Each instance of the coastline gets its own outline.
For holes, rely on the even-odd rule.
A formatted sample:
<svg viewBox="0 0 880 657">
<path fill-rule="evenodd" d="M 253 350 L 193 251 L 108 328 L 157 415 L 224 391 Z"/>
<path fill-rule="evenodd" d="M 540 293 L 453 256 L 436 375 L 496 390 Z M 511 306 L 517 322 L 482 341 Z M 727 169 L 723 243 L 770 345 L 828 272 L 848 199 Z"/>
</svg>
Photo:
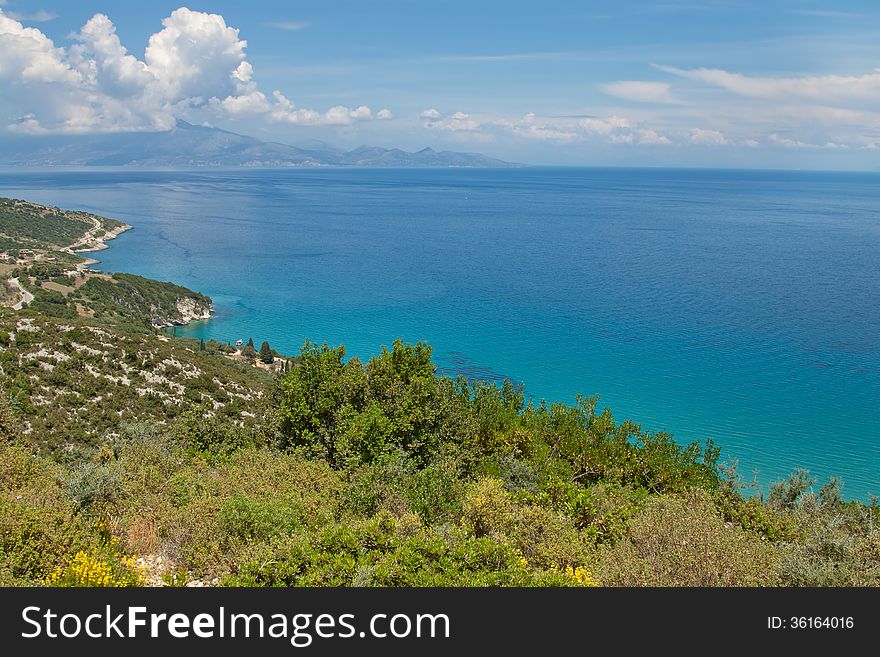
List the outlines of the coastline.
<svg viewBox="0 0 880 657">
<path fill-rule="evenodd" d="M 107 242 L 115 239 L 122 234 L 135 228 L 134 226 L 124 223 L 110 230 L 105 230 L 99 220 L 95 219 L 92 229 L 88 230 L 84 236 L 63 250 L 72 254 L 80 256 L 84 253 L 93 253 L 111 248 Z M 213 302 L 206 312 L 199 312 L 195 302 L 190 298 L 182 297 L 177 299 L 176 306 L 182 321 L 178 323 L 167 322 L 155 325 L 159 328 L 170 328 L 176 326 L 184 326 L 194 321 L 211 319 L 214 312 Z M 83 262 L 76 264 L 76 271 L 83 275 L 87 272 L 99 275 L 101 273 L 90 270 L 91 265 L 100 263 L 97 259 L 86 257 Z"/>
<path fill-rule="evenodd" d="M 134 226 L 124 223 L 117 227 L 110 230 L 105 230 L 99 221 L 95 221 L 93 228 L 87 231 L 85 235 L 71 245 L 61 250 L 75 255 L 83 253 L 95 252 L 108 249 L 109 245 L 105 242 L 115 239 L 123 233 L 134 229 Z M 99 261 L 87 258 L 86 260 L 93 264 Z M 98 231 L 104 231 L 103 235 L 97 236 Z"/>
<path fill-rule="evenodd" d="M 113 219 L 81 211 L 63 211 L 27 201 L 3 198 L 2 202 L 17 208 L 21 207 L 39 217 L 47 211 L 60 212 L 62 219 L 68 223 L 65 239 L 41 233 L 38 239 L 25 240 L 22 253 L 16 252 L 11 263 L 3 264 L 2 270 L 5 275 L 24 266 L 25 278 L 20 281 L 18 276 L 2 279 L 5 287 L 2 305 L 16 311 L 22 310 L 39 298 L 43 291 L 61 296 L 50 301 L 68 305 L 67 297 L 94 279 L 98 285 L 95 290 L 105 303 L 108 299 L 119 302 L 129 310 L 123 312 L 139 312 L 157 329 L 184 326 L 196 320 L 210 320 L 214 314 L 213 302 L 209 297 L 172 282 L 160 281 L 122 272 L 112 274 L 91 269 L 99 260 L 85 255 L 109 249 L 108 242 L 133 229 L 132 225 Z M 30 276 L 30 267 L 42 263 L 50 263 L 52 274 Z M 79 317 L 94 317 L 94 312 L 78 302 L 72 305 Z M 127 285 L 114 290 L 105 286 L 123 282 Z M 55 280 L 63 275 L 65 280 Z"/>
<path fill-rule="evenodd" d="M 92 229 L 88 230 L 84 236 L 69 246 L 61 250 L 67 252 L 73 255 L 79 255 L 83 253 L 92 253 L 110 248 L 106 242 L 115 239 L 124 232 L 134 229 L 134 226 L 124 223 L 117 227 L 108 231 L 104 231 L 104 235 L 98 236 L 96 232 L 104 229 L 99 221 L 95 221 Z M 83 262 L 76 264 L 76 271 L 81 272 L 88 270 L 91 265 L 98 264 L 98 260 L 86 257 Z"/>
</svg>

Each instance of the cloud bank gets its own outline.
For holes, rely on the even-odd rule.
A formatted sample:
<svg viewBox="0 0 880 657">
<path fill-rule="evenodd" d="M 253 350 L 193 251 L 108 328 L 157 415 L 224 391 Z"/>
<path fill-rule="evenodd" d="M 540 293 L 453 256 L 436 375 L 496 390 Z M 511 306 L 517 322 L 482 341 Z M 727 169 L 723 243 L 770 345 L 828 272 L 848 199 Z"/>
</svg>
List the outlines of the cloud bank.
<svg viewBox="0 0 880 657">
<path fill-rule="evenodd" d="M 434 108 L 421 111 L 422 126 L 427 129 L 452 133 L 461 140 L 491 141 L 500 136 L 512 136 L 520 139 L 561 144 L 568 144 L 595 139 L 603 140 L 613 144 L 668 145 L 673 143 L 669 136 L 660 133 L 641 122 L 636 122 L 622 116 L 612 115 L 604 118 L 588 116 L 548 117 L 529 112 L 519 117 L 476 117 L 460 110 L 447 115 Z"/>
<path fill-rule="evenodd" d="M 246 56 L 247 41 L 219 15 L 179 8 L 162 21 L 163 28 L 150 37 L 142 60 L 129 53 L 117 35 L 115 26 L 105 14 L 96 14 L 73 36 L 74 44 L 67 48 L 59 47 L 37 28 L 27 27 L 0 8 L 0 86 L 10 86 L 22 117 L 8 128 L 22 133 L 80 133 L 166 130 L 196 109 L 231 118 L 261 116 L 271 122 L 308 125 L 345 125 L 374 119 L 371 108 L 336 106 L 324 111 L 300 108 L 276 89 L 269 98 L 255 83 L 253 69 Z M 393 117 L 389 110 L 380 110 L 382 120 Z"/>
</svg>

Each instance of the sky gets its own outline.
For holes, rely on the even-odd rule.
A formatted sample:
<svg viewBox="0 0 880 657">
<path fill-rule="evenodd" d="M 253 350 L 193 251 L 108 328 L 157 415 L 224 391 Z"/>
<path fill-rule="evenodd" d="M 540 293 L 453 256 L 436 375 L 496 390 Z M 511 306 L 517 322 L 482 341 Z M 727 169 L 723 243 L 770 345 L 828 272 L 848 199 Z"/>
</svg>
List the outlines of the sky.
<svg viewBox="0 0 880 657">
<path fill-rule="evenodd" d="M 509 160 L 535 164 L 880 170 L 880 3 L 870 0 L 737 2 L 733 0 L 662 2 L 630 1 L 463 1 L 423 2 L 392 0 L 170 2 L 0 0 L 0 137 L 168 130 L 180 119 L 292 145 L 321 140 L 347 149 L 365 144 L 414 150 L 426 147 L 479 152 Z"/>
</svg>

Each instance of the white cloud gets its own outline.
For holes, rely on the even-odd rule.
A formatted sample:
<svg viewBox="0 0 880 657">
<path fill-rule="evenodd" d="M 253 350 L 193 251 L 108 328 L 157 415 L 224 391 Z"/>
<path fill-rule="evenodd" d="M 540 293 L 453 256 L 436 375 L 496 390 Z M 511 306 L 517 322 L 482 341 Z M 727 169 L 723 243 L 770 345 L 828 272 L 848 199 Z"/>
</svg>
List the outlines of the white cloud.
<svg viewBox="0 0 880 657">
<path fill-rule="evenodd" d="M 54 12 L 51 12 L 41 9 L 31 14 L 21 14 L 23 13 L 9 11 L 6 15 L 15 20 L 26 22 L 47 22 L 58 18 L 58 14 Z M 5 2 L 0 2 L 0 6 L 6 4 Z"/>
<path fill-rule="evenodd" d="M 659 69 L 692 82 L 677 89 L 680 94 L 687 94 L 688 103 L 686 113 L 663 108 L 652 109 L 653 119 L 669 125 L 680 125 L 685 121 L 706 124 L 702 128 L 684 133 L 687 142 L 716 147 L 734 145 L 752 148 L 767 145 L 793 149 L 802 148 L 855 148 L 876 139 L 880 129 L 880 69 L 861 75 L 840 75 L 760 76 L 709 68 L 684 69 L 666 66 L 655 66 Z M 719 140 L 719 131 L 726 142 Z"/>
<path fill-rule="evenodd" d="M 422 112 L 420 116 L 423 120 L 422 125 L 426 128 L 451 132 L 472 131 L 477 131 L 481 126 L 480 122 L 472 118 L 468 113 L 457 111 L 448 117 L 445 117 L 442 113 L 435 109 L 430 109 Z"/>
<path fill-rule="evenodd" d="M 659 134 L 653 129 L 640 128 L 630 131 L 616 132 L 608 136 L 607 142 L 618 144 L 662 145 L 670 145 L 672 142 L 667 136 Z"/>
<path fill-rule="evenodd" d="M 498 135 L 510 135 L 523 139 L 565 144 L 594 140 L 602 140 L 612 143 L 627 143 L 645 145 L 665 145 L 673 143 L 670 138 L 643 124 L 635 124 L 625 117 L 614 115 L 605 118 L 576 116 L 544 117 L 531 112 L 516 118 L 500 117 L 478 119 L 464 112 L 456 112 L 448 117 L 433 109 L 422 112 L 422 126 L 428 129 L 445 131 L 466 137 L 471 140 L 486 141 L 493 139 Z"/>
<path fill-rule="evenodd" d="M 122 123 L 132 121 L 132 114 L 119 104 L 95 92 L 91 74 L 93 66 L 75 67 L 68 58 L 66 51 L 55 47 L 53 42 L 36 28 L 24 27 L 21 23 L 10 18 L 0 10 L 0 84 L 4 89 L 4 96 L 21 101 L 24 118 L 13 127 L 21 133 L 46 132 L 45 121 L 69 132 L 85 132 L 96 123 L 99 116 L 112 117 L 112 121 Z"/>
<path fill-rule="evenodd" d="M 233 117 L 238 117 L 262 115 L 271 112 L 273 108 L 272 104 L 264 94 L 255 89 L 248 93 L 235 96 L 229 96 L 222 100 L 215 97 L 211 99 L 209 106 L 219 114 L 225 113 Z"/>
<path fill-rule="evenodd" d="M 126 97 L 140 94 L 148 87 L 156 82 L 156 73 L 150 70 L 148 65 L 129 54 L 118 38 L 115 27 L 108 17 L 102 14 L 97 14 L 87 22 L 76 36 L 80 43 L 70 48 L 68 59 L 80 72 L 90 88 L 102 91 L 109 95 Z"/>
<path fill-rule="evenodd" d="M 728 145 L 730 142 L 722 132 L 710 129 L 694 128 L 690 130 L 689 138 L 692 143 L 702 145 L 708 145 L 719 146 Z"/>
<path fill-rule="evenodd" d="M 188 98 L 208 99 L 212 97 L 224 98 L 252 91 L 250 87 L 252 68 L 245 60 L 246 41 L 239 39 L 239 31 L 226 25 L 222 15 L 191 11 L 186 8 L 179 8 L 163 21 L 163 29 L 150 37 L 145 52 L 145 64 L 156 79 L 164 98 L 173 103 Z"/>
<path fill-rule="evenodd" d="M 823 144 L 819 144 L 806 142 L 781 136 L 773 132 L 768 139 L 772 142 L 786 148 L 791 148 L 828 149 L 832 150 L 843 149 L 848 149 L 850 145 L 831 141 L 829 141 Z"/>
<path fill-rule="evenodd" d="M 274 22 L 266 24 L 270 27 L 287 31 L 298 31 L 306 28 L 310 26 L 310 23 L 302 21 L 284 21 L 280 22 Z"/>
<path fill-rule="evenodd" d="M 528 113 L 519 119 L 511 121 L 502 119 L 494 123 L 504 128 L 513 134 L 522 138 L 560 142 L 572 142 L 578 140 L 579 135 L 571 126 L 567 126 L 562 123 L 549 119 L 539 118 L 535 113 Z"/>
<path fill-rule="evenodd" d="M 662 82 L 628 81 L 617 82 L 600 85 L 600 89 L 606 94 L 626 100 L 643 103 L 672 104 L 677 104 L 681 102 L 670 93 L 670 85 Z"/>
<path fill-rule="evenodd" d="M 746 97 L 770 99 L 803 99 L 825 103 L 864 101 L 880 101 L 880 69 L 860 76 L 825 75 L 819 76 L 785 77 L 773 77 L 751 76 L 712 68 L 683 69 L 666 66 L 657 66 L 661 70 L 685 78 L 720 87 L 732 93 Z"/>
<path fill-rule="evenodd" d="M 581 119 L 577 124 L 587 132 L 600 135 L 611 135 L 614 131 L 629 129 L 631 125 L 629 120 L 623 117 L 614 115 L 606 119 L 594 117 L 589 117 Z"/>
<path fill-rule="evenodd" d="M 369 107 L 335 106 L 324 112 L 298 108 L 278 91 L 272 100 L 257 87 L 252 66 L 246 59 L 247 42 L 240 38 L 238 30 L 226 24 L 223 16 L 179 8 L 163 20 L 163 28 L 149 38 L 143 61 L 129 53 L 121 42 L 112 21 L 104 14 L 96 14 L 73 37 L 76 42 L 68 48 L 58 47 L 38 29 L 26 27 L 0 10 L 0 89 L 24 117 L 9 128 L 21 132 L 62 132 L 73 133 L 163 130 L 173 127 L 177 118 L 195 112 L 208 112 L 225 117 L 264 116 L 267 120 L 310 125 L 349 125 L 374 118 Z"/>
<path fill-rule="evenodd" d="M 641 129 L 637 131 L 637 140 L 639 144 L 652 145 L 667 145 L 672 143 L 670 139 L 666 136 L 658 133 L 652 129 Z"/>
<path fill-rule="evenodd" d="M 768 139 L 770 141 L 786 148 L 815 148 L 818 147 L 814 144 L 807 143 L 802 141 L 781 136 L 773 132 Z"/>
<path fill-rule="evenodd" d="M 273 94 L 276 102 L 270 112 L 270 120 L 274 122 L 288 123 L 294 125 L 307 125 L 316 126 L 320 125 L 335 126 L 350 125 L 359 121 L 368 121 L 373 118 L 371 109 L 366 106 L 360 106 L 356 108 L 351 108 L 344 106 L 335 106 L 323 113 L 314 110 L 297 108 L 293 102 L 284 96 L 281 92 L 276 90 Z"/>
<path fill-rule="evenodd" d="M 395 118 L 393 112 L 389 109 L 385 108 L 380 110 L 376 113 L 376 118 L 379 120 L 390 120 Z"/>
</svg>

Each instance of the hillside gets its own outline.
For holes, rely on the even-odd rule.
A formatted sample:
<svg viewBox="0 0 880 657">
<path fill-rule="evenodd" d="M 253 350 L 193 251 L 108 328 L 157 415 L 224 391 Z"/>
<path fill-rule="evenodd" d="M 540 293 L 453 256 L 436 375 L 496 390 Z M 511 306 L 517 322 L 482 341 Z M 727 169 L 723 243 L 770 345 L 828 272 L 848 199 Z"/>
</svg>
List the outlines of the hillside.
<svg viewBox="0 0 880 657">
<path fill-rule="evenodd" d="M 508 381 L 498 385 L 439 376 L 428 344 L 397 341 L 367 362 L 346 357 L 345 348 L 305 343 L 298 358 L 279 361 L 269 348 L 243 348 L 176 338 L 155 326 L 152 307 L 185 292 L 130 275 L 90 280 L 68 295 L 48 287 L 32 268 L 70 266 L 44 258 L 77 258 L 64 249 L 80 241 L 61 211 L 18 205 L 31 219 L 5 224 L 20 258 L 32 258 L 25 274 L 36 299 L 22 308 L 0 310 L 0 585 L 124 586 L 880 586 L 880 505 L 845 501 L 834 479 L 817 489 L 808 473 L 799 470 L 763 495 L 747 496 L 745 484 L 712 443 L 678 444 L 669 434 L 649 432 L 630 420 L 619 421 L 593 397 L 580 397 L 575 405 L 525 403 L 523 392 Z M 38 244 L 63 250 L 39 251 Z M 66 300 L 44 298 L 51 291 Z"/>
<path fill-rule="evenodd" d="M 251 423 L 268 392 L 271 376 L 231 360 L 216 343 L 204 344 L 173 339 L 156 330 L 210 316 L 211 298 L 177 285 L 126 274 L 105 274 L 88 270 L 89 261 L 77 253 L 107 248 L 105 242 L 131 227 L 113 219 L 10 199 L 0 199 L 0 230 L 6 243 L 0 251 L 0 277 L 3 281 L 0 314 L 0 381 L 12 407 L 20 410 L 20 433 L 50 451 L 79 451 L 116 438 L 126 423 L 147 421 L 163 426 L 187 409 L 206 404 L 209 413 Z"/>
<path fill-rule="evenodd" d="M 128 227 L 122 222 L 83 212 L 65 210 L 40 205 L 20 200 L 0 198 L 0 249 L 7 258 L 17 256 L 20 250 L 33 249 L 44 251 L 75 251 L 95 250 L 104 240 L 111 239 Z"/>
<path fill-rule="evenodd" d="M 0 385 L 20 420 L 19 432 L 50 452 L 62 450 L 69 454 L 90 450 L 118 439 L 129 423 L 148 422 L 155 426 L 167 426 L 188 409 L 204 407 L 207 415 L 252 424 L 271 391 L 271 375 L 228 359 L 214 343 L 207 345 L 148 332 L 121 331 L 111 323 L 72 318 L 60 319 L 29 309 L 19 312 L 0 310 Z"/>
<path fill-rule="evenodd" d="M 348 152 L 322 144 L 299 147 L 270 142 L 211 127 L 193 125 L 180 120 L 173 130 L 157 133 L 126 133 L 109 135 L 33 137 L 7 140 L 0 150 L 0 164 L 19 166 L 106 166 L 185 167 L 219 166 L 228 167 L 310 167 L 333 166 L 411 167 L 508 167 L 516 165 L 479 154 L 425 149 L 416 152 L 365 146 Z"/>
<path fill-rule="evenodd" d="M 40 310 L 43 314 L 58 318 L 95 317 L 122 324 L 163 328 L 211 316 L 211 298 L 171 283 L 155 281 L 128 274 L 105 274 L 89 270 L 87 266 L 93 262 L 77 254 L 106 248 L 106 242 L 131 227 L 119 221 L 81 212 L 67 211 L 17 200 L 0 198 L 0 304 L 19 309 L 24 306 Z"/>
</svg>

